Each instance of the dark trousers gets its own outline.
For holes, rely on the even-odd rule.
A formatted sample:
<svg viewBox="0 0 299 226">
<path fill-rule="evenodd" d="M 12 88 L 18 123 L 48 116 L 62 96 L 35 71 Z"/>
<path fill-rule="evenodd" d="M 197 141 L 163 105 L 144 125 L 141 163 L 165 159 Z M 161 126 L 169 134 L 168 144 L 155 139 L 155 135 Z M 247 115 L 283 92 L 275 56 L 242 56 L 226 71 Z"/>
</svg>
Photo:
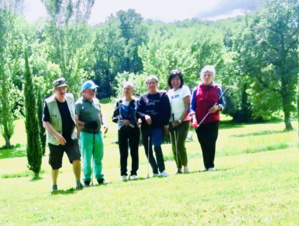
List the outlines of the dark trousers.
<svg viewBox="0 0 299 226">
<path fill-rule="evenodd" d="M 143 130 L 142 133 L 143 143 L 145 151 L 145 153 L 152 168 L 154 174 L 158 174 L 158 168 L 161 173 L 162 172 L 166 169 L 165 168 L 163 156 L 161 145 L 163 140 L 163 129 L 161 128 L 155 128 L 157 129 L 153 129 Z M 152 146 L 153 144 L 156 157 L 156 159 L 154 158 Z"/>
<path fill-rule="evenodd" d="M 126 126 L 122 126 L 118 132 L 119 149 L 120 153 L 120 157 L 121 175 L 127 175 L 127 165 L 128 151 L 128 147 L 130 147 L 130 152 L 132 160 L 131 173 L 131 175 L 137 175 L 137 171 L 139 167 L 139 157 L 138 152 L 139 142 L 140 132 L 138 127 L 130 128 L 132 127 Z"/>
<path fill-rule="evenodd" d="M 209 168 L 214 167 L 214 163 L 216 147 L 216 141 L 218 137 L 219 122 L 211 122 L 213 123 L 203 124 L 198 128 L 196 130 L 198 140 L 201 146 L 203 156 L 203 160 L 205 168 Z"/>
</svg>

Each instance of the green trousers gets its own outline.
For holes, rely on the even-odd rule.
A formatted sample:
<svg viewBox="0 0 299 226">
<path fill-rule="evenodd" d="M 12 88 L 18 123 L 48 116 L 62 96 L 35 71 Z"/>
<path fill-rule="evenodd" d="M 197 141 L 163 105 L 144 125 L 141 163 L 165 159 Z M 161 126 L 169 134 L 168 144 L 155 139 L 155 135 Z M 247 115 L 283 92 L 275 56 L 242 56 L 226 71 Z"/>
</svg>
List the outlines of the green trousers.
<svg viewBox="0 0 299 226">
<path fill-rule="evenodd" d="M 174 126 L 175 130 L 171 130 L 171 138 L 172 148 L 174 156 L 175 161 L 178 169 L 180 169 L 188 164 L 187 152 L 186 151 L 185 143 L 188 132 L 189 131 L 190 123 L 189 121 L 183 121 L 179 126 L 175 127 Z M 172 128 L 171 125 L 170 128 Z"/>
<path fill-rule="evenodd" d="M 91 167 L 91 160 L 93 157 L 93 168 L 94 176 L 98 181 L 98 179 L 102 179 L 105 177 L 102 173 L 102 169 L 103 149 L 103 144 L 102 133 L 100 132 L 94 134 L 85 132 L 80 132 L 80 147 L 83 165 L 83 172 L 84 176 L 83 181 L 90 181 L 91 179 L 92 168 Z"/>
</svg>

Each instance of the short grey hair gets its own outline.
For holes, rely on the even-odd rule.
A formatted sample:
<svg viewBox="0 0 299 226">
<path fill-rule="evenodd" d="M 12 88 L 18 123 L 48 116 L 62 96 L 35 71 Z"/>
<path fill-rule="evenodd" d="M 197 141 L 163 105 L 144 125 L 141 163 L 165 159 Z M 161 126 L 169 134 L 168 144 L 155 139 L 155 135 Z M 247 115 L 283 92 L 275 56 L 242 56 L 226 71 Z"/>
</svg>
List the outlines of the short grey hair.
<svg viewBox="0 0 299 226">
<path fill-rule="evenodd" d="M 200 73 L 200 77 L 202 78 L 203 77 L 205 72 L 209 72 L 211 73 L 213 78 L 215 78 L 216 74 L 216 71 L 214 66 L 210 65 L 207 65 L 203 67 Z"/>
<path fill-rule="evenodd" d="M 136 89 L 134 85 L 131 81 L 128 81 L 123 84 L 123 88 L 127 87 L 131 87 L 135 92 L 136 90 Z"/>
<path fill-rule="evenodd" d="M 156 81 L 158 84 L 159 82 L 158 77 L 155 75 L 151 75 L 146 78 L 146 84 L 149 80 L 153 80 L 152 79 Z"/>
</svg>

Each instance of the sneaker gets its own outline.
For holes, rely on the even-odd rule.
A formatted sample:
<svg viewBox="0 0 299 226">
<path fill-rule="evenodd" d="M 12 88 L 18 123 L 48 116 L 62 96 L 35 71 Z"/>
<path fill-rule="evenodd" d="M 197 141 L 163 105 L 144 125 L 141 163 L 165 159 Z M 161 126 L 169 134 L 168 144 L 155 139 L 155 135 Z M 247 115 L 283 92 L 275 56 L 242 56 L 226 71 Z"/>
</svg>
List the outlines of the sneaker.
<svg viewBox="0 0 299 226">
<path fill-rule="evenodd" d="M 205 167 L 200 170 L 202 172 L 203 172 L 207 171 L 207 167 L 206 169 Z"/>
<path fill-rule="evenodd" d="M 81 183 L 77 183 L 76 188 L 78 190 L 79 190 L 83 189 L 83 185 Z"/>
<path fill-rule="evenodd" d="M 190 172 L 190 168 L 188 166 L 184 166 L 184 173 L 189 173 Z"/>
<path fill-rule="evenodd" d="M 208 167 L 208 171 L 216 171 L 214 167 L 210 167 L 209 169 Z"/>
<path fill-rule="evenodd" d="M 84 181 L 84 186 L 86 187 L 90 186 L 90 181 Z"/>
<path fill-rule="evenodd" d="M 97 181 L 99 185 L 105 185 L 109 183 L 103 179 L 98 179 Z"/>
<path fill-rule="evenodd" d="M 121 182 L 122 181 L 128 180 L 127 179 L 126 175 L 122 175 L 120 178 Z"/>
<path fill-rule="evenodd" d="M 163 177 L 168 177 L 170 175 L 164 170 L 160 175 Z"/>
<path fill-rule="evenodd" d="M 57 185 L 53 185 L 52 188 L 52 192 L 58 191 L 58 186 Z"/>
<path fill-rule="evenodd" d="M 183 173 L 181 169 L 178 169 L 175 173 L 175 175 L 182 174 Z"/>
<path fill-rule="evenodd" d="M 137 175 L 131 175 L 130 178 L 132 180 L 138 179 Z"/>
</svg>

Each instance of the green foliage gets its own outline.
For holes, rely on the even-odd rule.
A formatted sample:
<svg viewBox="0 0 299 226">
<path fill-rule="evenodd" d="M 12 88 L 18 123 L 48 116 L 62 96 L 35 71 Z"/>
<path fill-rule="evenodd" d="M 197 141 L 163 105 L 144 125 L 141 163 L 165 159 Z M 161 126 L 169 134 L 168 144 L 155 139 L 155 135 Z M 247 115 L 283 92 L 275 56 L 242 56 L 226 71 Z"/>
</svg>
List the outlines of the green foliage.
<svg viewBox="0 0 299 226">
<path fill-rule="evenodd" d="M 13 78 L 16 74 L 18 66 L 19 61 L 18 57 L 19 57 L 20 48 L 19 44 L 20 44 L 18 32 L 17 28 L 15 26 L 16 14 L 12 12 L 4 10 L 0 10 L 0 78 L 1 82 L 0 87 L 0 130 L 2 135 L 5 139 L 7 148 L 11 147 L 10 146 L 10 139 L 14 132 L 14 125 L 13 121 L 17 118 L 19 113 L 19 109 L 18 102 L 20 98 L 20 92 L 14 84 L 13 82 Z"/>
<path fill-rule="evenodd" d="M 167 82 L 169 73 L 171 70 L 176 68 L 182 71 L 184 78 L 186 84 L 193 88 L 198 82 L 200 69 L 207 64 L 211 64 L 220 67 L 220 63 L 224 52 L 224 47 L 221 34 L 218 33 L 214 30 L 206 31 L 206 27 L 195 26 L 191 28 L 180 28 L 173 26 L 168 29 L 165 25 L 157 28 L 150 35 L 150 39 L 148 43 L 141 46 L 138 53 L 142 59 L 145 74 L 149 75 L 154 74 L 158 76 L 160 81 L 160 88 L 165 89 L 169 88 Z"/>
<path fill-rule="evenodd" d="M 95 62 L 94 66 L 95 78 L 96 83 L 99 84 L 98 95 L 99 98 L 103 98 L 108 97 L 114 95 L 113 85 L 116 74 L 122 70 L 121 65 L 124 59 L 125 44 L 125 40 L 121 35 L 121 31 L 119 27 L 119 22 L 114 17 L 110 17 L 107 23 L 97 29 L 96 39 L 94 41 L 94 47 Z"/>
<path fill-rule="evenodd" d="M 282 109 L 284 113 L 285 126 L 287 130 L 292 129 L 290 121 L 291 112 L 295 110 L 293 103 L 295 95 L 296 82 L 298 71 L 298 26 L 295 21 L 297 17 L 298 1 L 277 1 L 267 0 L 264 7 L 260 13 L 247 17 L 245 25 L 240 32 L 238 37 L 235 41 L 235 48 L 239 54 L 237 64 L 242 73 L 252 78 L 253 82 L 250 85 L 250 89 L 246 91 L 249 95 L 248 99 L 251 104 L 252 111 L 257 116 L 268 116 L 275 111 Z"/>
<path fill-rule="evenodd" d="M 143 74 L 139 75 L 136 75 L 132 73 L 125 72 L 123 73 L 118 73 L 115 79 L 117 83 L 117 85 L 115 88 L 115 92 L 117 93 L 117 97 L 119 98 L 123 97 L 123 84 L 127 81 L 129 81 L 133 83 L 136 89 L 135 95 L 137 96 L 141 96 L 143 94 L 147 92 L 146 86 L 144 81 L 145 81 L 147 76 Z"/>
<path fill-rule="evenodd" d="M 42 157 L 43 150 L 42 149 L 40 137 L 40 126 L 38 114 L 39 107 L 37 105 L 37 93 L 33 81 L 30 69 L 29 62 L 27 54 L 27 50 L 25 48 L 25 63 L 24 78 L 25 82 L 24 87 L 25 105 L 26 115 L 26 119 L 25 123 L 27 136 L 27 152 L 28 168 L 34 172 L 36 178 L 38 178 L 39 173 L 41 169 Z"/>
</svg>

